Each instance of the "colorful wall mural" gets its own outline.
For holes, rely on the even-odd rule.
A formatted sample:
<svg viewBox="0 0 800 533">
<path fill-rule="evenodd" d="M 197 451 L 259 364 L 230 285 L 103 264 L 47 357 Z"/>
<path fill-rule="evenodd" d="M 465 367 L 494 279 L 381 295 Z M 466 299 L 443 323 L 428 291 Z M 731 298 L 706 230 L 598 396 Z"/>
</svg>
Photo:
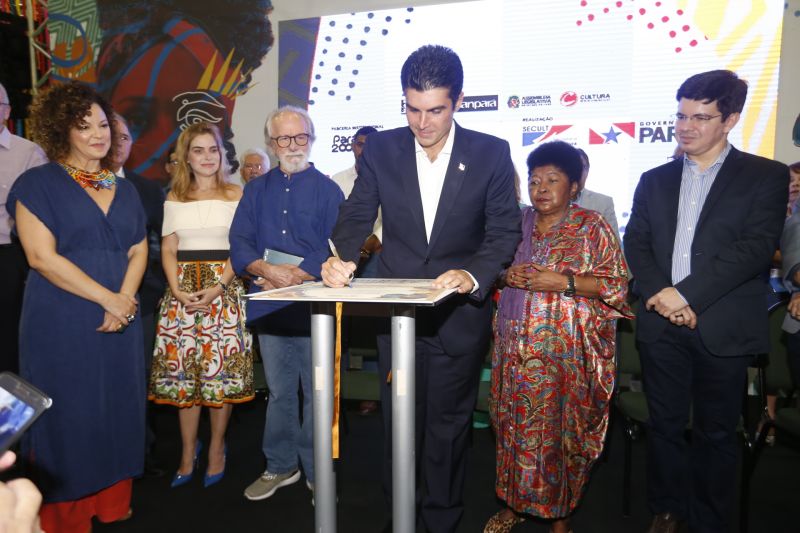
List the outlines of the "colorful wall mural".
<svg viewBox="0 0 800 533">
<path fill-rule="evenodd" d="M 206 120 L 221 126 L 232 171 L 237 169 L 231 118 L 237 97 L 247 92 L 250 86 L 252 71 L 261 65 L 274 40 L 268 16 L 272 9 L 271 0 L 219 0 L 211 3 L 192 0 L 50 0 L 47 27 L 53 70 L 49 78 L 54 82 L 76 79 L 94 84 L 127 120 L 135 140 L 128 167 L 150 179 L 163 180 L 170 149 L 182 130 L 194 122 Z"/>
</svg>

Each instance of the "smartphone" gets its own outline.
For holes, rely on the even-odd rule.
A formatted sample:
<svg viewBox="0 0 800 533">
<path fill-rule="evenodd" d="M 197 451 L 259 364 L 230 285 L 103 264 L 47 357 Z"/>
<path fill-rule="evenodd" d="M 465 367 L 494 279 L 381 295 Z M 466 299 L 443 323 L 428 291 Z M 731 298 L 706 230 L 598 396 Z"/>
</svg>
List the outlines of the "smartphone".
<svg viewBox="0 0 800 533">
<path fill-rule="evenodd" d="M 2 372 L 0 376 L 0 455 L 10 448 L 21 436 L 28 427 L 48 408 L 52 405 L 52 399 L 21 378 L 10 372 Z"/>
</svg>

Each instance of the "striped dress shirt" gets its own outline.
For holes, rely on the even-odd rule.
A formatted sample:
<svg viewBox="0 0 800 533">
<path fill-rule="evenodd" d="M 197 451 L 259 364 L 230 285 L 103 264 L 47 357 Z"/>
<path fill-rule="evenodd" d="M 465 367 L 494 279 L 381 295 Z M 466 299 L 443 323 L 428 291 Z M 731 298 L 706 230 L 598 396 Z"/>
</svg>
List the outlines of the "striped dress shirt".
<svg viewBox="0 0 800 533">
<path fill-rule="evenodd" d="M 731 151 L 731 145 L 727 142 L 725 147 L 715 162 L 704 171 L 700 170 L 698 164 L 685 156 L 681 181 L 677 224 L 672 259 L 672 280 L 673 286 L 691 274 L 691 249 L 699 216 L 710 189 L 725 159 Z"/>
</svg>

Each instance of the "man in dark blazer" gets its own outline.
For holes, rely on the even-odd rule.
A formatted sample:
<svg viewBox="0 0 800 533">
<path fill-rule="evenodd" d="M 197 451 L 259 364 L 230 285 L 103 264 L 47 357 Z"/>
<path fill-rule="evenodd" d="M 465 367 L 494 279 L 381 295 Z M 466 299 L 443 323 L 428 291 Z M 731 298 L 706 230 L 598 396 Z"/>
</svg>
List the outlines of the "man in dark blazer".
<svg viewBox="0 0 800 533">
<path fill-rule="evenodd" d="M 644 173 L 636 189 L 631 216 L 624 234 L 624 250 L 635 279 L 634 290 L 641 299 L 637 317 L 637 335 L 650 417 L 648 425 L 648 503 L 655 516 L 649 532 L 675 532 L 682 521 L 688 521 L 691 532 L 729 532 L 728 521 L 733 510 L 737 463 L 736 428 L 741 410 L 748 366 L 754 354 L 768 352 L 767 273 L 782 230 L 788 194 L 788 170 L 785 165 L 734 149 L 726 138 L 741 116 L 748 86 L 731 71 L 719 70 L 691 76 L 677 91 L 676 136 L 685 156 Z M 683 438 L 691 407 L 693 411 L 691 445 Z"/>
<path fill-rule="evenodd" d="M 463 512 L 462 494 L 466 470 L 465 458 L 482 361 L 486 355 L 491 331 L 491 306 L 487 297 L 502 267 L 511 261 L 520 236 L 520 216 L 515 196 L 514 173 L 507 141 L 462 128 L 452 122 L 462 100 L 463 71 L 458 55 L 443 46 L 424 46 L 410 55 L 402 68 L 401 83 L 405 95 L 408 126 L 371 134 L 359 164 L 359 177 L 348 200 L 342 205 L 332 237 L 342 259 L 330 258 L 322 267 L 323 282 L 340 288 L 357 267 L 360 247 L 370 232 L 380 205 L 383 217 L 383 247 L 378 267 L 378 277 L 435 279 L 434 286 L 456 288 L 459 294 L 438 307 L 418 310 L 416 325 L 416 445 L 426 493 L 422 502 L 421 517 L 429 532 L 454 532 Z M 381 392 L 385 434 L 384 490 L 391 499 L 391 392 L 383 378 Z M 386 377 L 391 366 L 391 349 L 388 335 L 378 337 L 380 375 Z"/>
<path fill-rule="evenodd" d="M 158 183 L 124 168 L 131 150 L 133 141 L 125 119 L 120 114 L 115 114 L 117 134 L 117 150 L 114 156 L 114 163 L 116 168 L 112 169 L 118 177 L 129 180 L 135 187 L 139 195 L 146 217 L 146 228 L 148 244 L 148 264 L 138 293 L 143 333 L 143 350 L 146 372 L 144 379 L 149 382 L 155 337 L 157 306 L 166 288 L 166 280 L 161 263 L 160 246 L 165 196 L 164 192 Z M 155 437 L 148 412 L 148 425 L 146 435 L 145 475 L 155 477 L 163 474 L 163 470 L 156 465 L 151 452 L 155 441 Z"/>
</svg>

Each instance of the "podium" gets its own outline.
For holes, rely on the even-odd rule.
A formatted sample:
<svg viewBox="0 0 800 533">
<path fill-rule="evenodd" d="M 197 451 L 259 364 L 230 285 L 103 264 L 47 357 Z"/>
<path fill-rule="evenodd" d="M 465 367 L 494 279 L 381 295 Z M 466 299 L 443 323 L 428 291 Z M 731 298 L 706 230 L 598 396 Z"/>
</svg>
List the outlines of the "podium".
<svg viewBox="0 0 800 533">
<path fill-rule="evenodd" d="M 391 383 L 392 413 L 392 455 L 393 533 L 414 533 L 415 527 L 415 307 L 420 306 L 436 306 L 454 293 L 456 289 L 433 289 L 431 280 L 387 279 L 355 279 L 349 287 L 338 289 L 325 287 L 320 281 L 248 295 L 253 300 L 302 301 L 311 303 L 312 374 L 313 396 L 313 437 L 315 472 L 315 533 L 336 533 L 336 487 L 332 453 L 332 426 L 334 407 L 334 355 L 335 303 L 368 304 L 372 307 L 388 308 L 391 319 L 392 378 Z"/>
</svg>

